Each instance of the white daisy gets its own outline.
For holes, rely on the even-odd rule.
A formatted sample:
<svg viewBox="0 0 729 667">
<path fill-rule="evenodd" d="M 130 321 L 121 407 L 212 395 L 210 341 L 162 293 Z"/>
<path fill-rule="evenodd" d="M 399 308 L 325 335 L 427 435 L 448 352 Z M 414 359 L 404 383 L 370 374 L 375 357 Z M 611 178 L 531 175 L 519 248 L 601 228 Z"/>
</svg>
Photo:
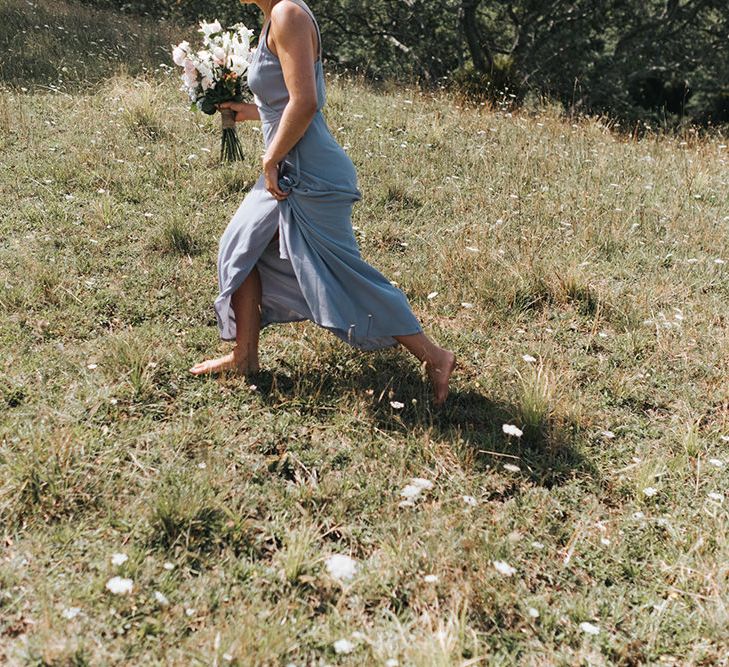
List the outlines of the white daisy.
<svg viewBox="0 0 729 667">
<path fill-rule="evenodd" d="M 588 622 L 580 622 L 580 627 L 585 634 L 595 635 L 599 635 L 600 630 L 599 626 Z"/>
<path fill-rule="evenodd" d="M 335 653 L 340 654 L 348 654 L 352 652 L 355 647 L 353 643 L 348 640 L 343 638 L 338 640 L 334 642 L 333 646 Z"/>
<path fill-rule="evenodd" d="M 493 564 L 496 570 L 501 574 L 507 576 L 511 576 L 516 573 L 516 569 L 503 561 L 493 561 Z"/>
<path fill-rule="evenodd" d="M 516 426 L 511 424 L 503 424 L 502 429 L 505 434 L 519 438 L 523 435 L 523 431 Z"/>
<path fill-rule="evenodd" d="M 112 593 L 116 595 L 121 595 L 130 594 L 133 589 L 133 580 L 116 576 L 108 580 L 105 587 Z"/>
<path fill-rule="evenodd" d="M 326 559 L 326 568 L 330 576 L 340 582 L 353 579 L 357 571 L 358 567 L 357 561 L 347 555 L 341 554 L 334 554 Z"/>
<path fill-rule="evenodd" d="M 128 560 L 128 556 L 123 553 L 114 553 L 111 557 L 111 563 L 116 566 L 120 566 L 124 564 Z"/>
</svg>

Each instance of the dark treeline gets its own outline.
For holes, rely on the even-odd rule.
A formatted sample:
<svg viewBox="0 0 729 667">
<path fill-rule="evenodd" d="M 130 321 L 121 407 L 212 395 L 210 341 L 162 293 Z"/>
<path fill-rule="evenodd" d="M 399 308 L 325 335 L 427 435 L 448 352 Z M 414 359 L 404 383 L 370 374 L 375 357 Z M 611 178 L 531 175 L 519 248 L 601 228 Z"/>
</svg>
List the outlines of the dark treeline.
<svg viewBox="0 0 729 667">
<path fill-rule="evenodd" d="M 608 114 L 631 123 L 638 121 L 669 127 L 689 121 L 704 124 L 729 123 L 729 0 L 309 0 L 324 32 L 324 51 L 329 61 L 378 79 L 417 80 L 425 84 L 451 84 L 476 101 L 504 98 L 518 102 L 530 96 L 556 98 L 570 111 Z M 257 27 L 260 14 L 255 7 L 209 0 L 85 0 L 89 3 L 188 22 L 216 18 L 228 23 L 240 20 Z"/>
</svg>

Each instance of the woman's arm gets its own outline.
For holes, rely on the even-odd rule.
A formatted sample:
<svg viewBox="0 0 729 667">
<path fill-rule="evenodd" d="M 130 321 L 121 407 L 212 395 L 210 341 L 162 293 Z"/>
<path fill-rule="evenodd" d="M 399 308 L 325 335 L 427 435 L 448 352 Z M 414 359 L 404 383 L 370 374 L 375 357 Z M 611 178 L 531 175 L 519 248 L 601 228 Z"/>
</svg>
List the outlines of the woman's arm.
<svg viewBox="0 0 729 667">
<path fill-rule="evenodd" d="M 312 38 L 314 26 L 307 12 L 293 3 L 279 3 L 272 9 L 269 35 L 273 36 L 277 56 L 281 64 L 284 79 L 289 95 L 289 100 L 284 110 L 275 135 L 263 157 L 263 168 L 267 190 L 279 200 L 288 196 L 278 187 L 278 165 L 303 135 L 317 110 L 317 96 L 314 65 L 315 47 Z"/>
</svg>

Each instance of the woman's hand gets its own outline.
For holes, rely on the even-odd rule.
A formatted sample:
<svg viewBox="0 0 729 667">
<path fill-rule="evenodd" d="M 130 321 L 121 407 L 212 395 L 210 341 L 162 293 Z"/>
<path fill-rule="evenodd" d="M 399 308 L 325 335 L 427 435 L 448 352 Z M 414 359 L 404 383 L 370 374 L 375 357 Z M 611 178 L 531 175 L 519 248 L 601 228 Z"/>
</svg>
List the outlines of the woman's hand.
<svg viewBox="0 0 729 667">
<path fill-rule="evenodd" d="M 265 155 L 263 157 L 263 170 L 266 189 L 273 197 L 279 201 L 285 200 L 289 193 L 286 193 L 281 190 L 278 183 L 279 173 L 278 163 L 273 161 Z"/>
<path fill-rule="evenodd" d="M 248 120 L 259 120 L 260 118 L 256 104 L 240 102 L 228 101 L 216 105 L 218 110 L 227 109 L 232 109 L 235 113 L 235 121 L 240 122 Z"/>
</svg>

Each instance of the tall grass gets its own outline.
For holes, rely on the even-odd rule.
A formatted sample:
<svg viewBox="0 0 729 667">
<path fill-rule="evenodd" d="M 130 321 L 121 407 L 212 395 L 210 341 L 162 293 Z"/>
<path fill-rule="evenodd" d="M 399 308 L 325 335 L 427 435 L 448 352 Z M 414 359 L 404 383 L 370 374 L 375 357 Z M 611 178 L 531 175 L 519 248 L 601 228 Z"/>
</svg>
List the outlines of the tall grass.
<svg viewBox="0 0 729 667">
<path fill-rule="evenodd" d="M 363 196 L 353 220 L 363 255 L 403 289 L 429 334 L 457 352 L 460 363 L 445 409 L 434 411 L 418 364 L 397 349 L 362 355 L 311 323 L 271 326 L 261 334 L 262 373 L 255 378 L 193 378 L 186 371 L 194 361 L 222 351 L 213 312 L 216 240 L 259 174 L 260 134 L 252 124 L 238 130 L 250 161 L 221 167 L 215 157 L 219 123 L 188 111 L 175 77 L 103 72 L 103 87 L 58 91 L 12 85 L 0 97 L 3 214 L 0 218 L 0 527 L 0 661 L 10 664 L 422 665 L 653 664 L 717 665 L 725 659 L 729 400 L 727 389 L 729 269 L 727 151 L 723 138 L 621 138 L 594 118 L 569 123 L 548 108 L 523 116 L 504 109 L 469 109 L 412 88 L 377 92 L 341 77 L 328 79 L 327 121 L 357 166 Z M 354 558 L 355 577 L 340 581 L 325 566 L 335 553 Z M 413 503 L 400 504 L 414 477 L 431 481 Z M 116 575 L 133 581 L 130 595 L 114 595 L 105 586 Z M 520 428 L 521 437 L 503 433 L 504 423 Z"/>
<path fill-rule="evenodd" d="M 115 70 L 122 69 L 132 75 L 150 73 L 164 66 L 170 66 L 170 46 L 179 29 L 145 18 L 120 15 L 112 11 L 96 9 L 77 3 L 22 0 L 3 0 L 0 7 L 0 80 L 18 87 L 69 90 L 105 82 Z"/>
</svg>

